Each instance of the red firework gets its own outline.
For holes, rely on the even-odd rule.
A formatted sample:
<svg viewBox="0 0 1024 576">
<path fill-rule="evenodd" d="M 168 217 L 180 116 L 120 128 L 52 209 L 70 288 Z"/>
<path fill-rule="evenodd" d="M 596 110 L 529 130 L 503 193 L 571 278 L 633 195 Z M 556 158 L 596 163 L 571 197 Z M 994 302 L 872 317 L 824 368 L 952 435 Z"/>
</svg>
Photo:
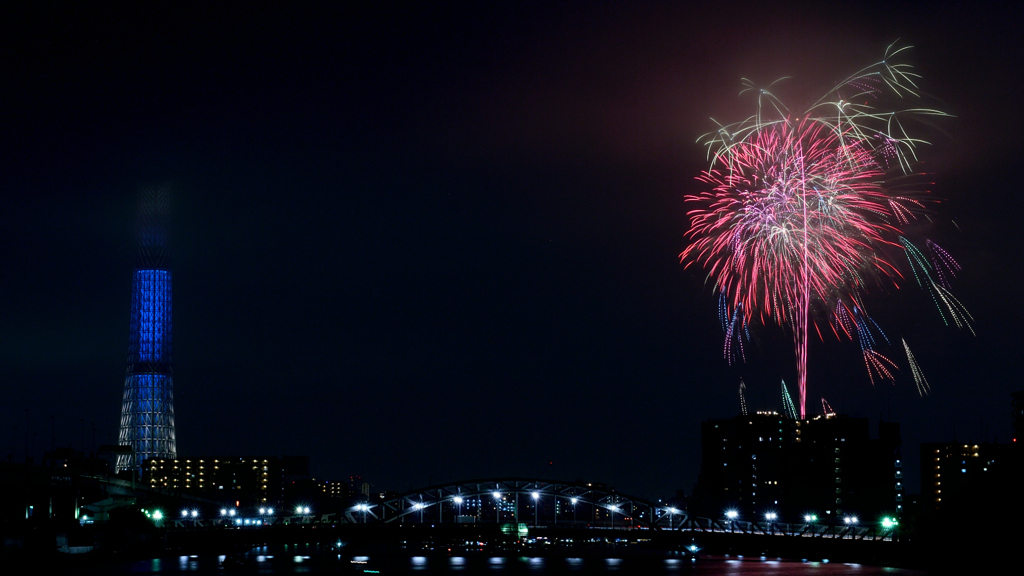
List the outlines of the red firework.
<svg viewBox="0 0 1024 576">
<path fill-rule="evenodd" d="M 949 294 L 946 277 L 959 268 L 949 255 L 929 241 L 930 260 L 906 238 L 905 227 L 927 210 L 927 194 L 891 189 L 893 178 L 907 176 L 918 140 L 908 137 L 899 118 L 924 115 L 943 116 L 939 111 L 917 108 L 887 112 L 850 102 L 915 94 L 914 76 L 905 65 L 893 63 L 892 57 L 904 49 L 888 48 L 885 60 L 848 78 L 797 120 L 787 116 L 769 121 L 762 117 L 762 105 L 784 114 L 785 106 L 766 90 L 756 90 L 759 112 L 745 122 L 722 127 L 708 138 L 709 150 L 714 152 L 711 167 L 698 177 L 708 188 L 685 199 L 696 206 L 688 212 L 691 224 L 686 236 L 692 241 L 679 257 L 686 266 L 697 264 L 706 269 L 722 299 L 720 314 L 726 329 L 726 355 L 731 361 L 734 339 L 740 343 L 752 321 L 792 327 L 797 358 L 801 418 L 805 417 L 807 341 L 812 316 L 825 316 L 834 335 L 858 340 L 870 379 L 892 379 L 893 362 L 878 352 L 872 332 L 884 335 L 865 310 L 862 297 L 871 285 L 887 284 L 897 287 L 902 276 L 898 262 L 908 263 L 919 286 L 931 293 L 945 320 L 947 315 L 959 326 L 969 326 L 969 313 Z M 842 91 L 854 92 L 843 99 Z"/>
</svg>

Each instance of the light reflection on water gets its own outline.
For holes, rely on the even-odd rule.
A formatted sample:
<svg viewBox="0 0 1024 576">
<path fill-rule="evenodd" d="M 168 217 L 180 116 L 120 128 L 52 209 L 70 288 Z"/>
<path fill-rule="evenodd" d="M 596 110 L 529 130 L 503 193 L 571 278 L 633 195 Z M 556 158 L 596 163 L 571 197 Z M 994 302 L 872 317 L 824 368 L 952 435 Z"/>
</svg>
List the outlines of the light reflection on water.
<svg viewBox="0 0 1024 576">
<path fill-rule="evenodd" d="M 114 576 L 122 574 L 227 574 L 233 573 L 266 575 L 287 574 L 349 574 L 363 576 L 370 574 L 434 574 L 441 575 L 489 573 L 498 576 L 538 575 L 555 576 L 566 575 L 583 576 L 595 574 L 631 574 L 706 576 L 917 576 L 922 573 L 909 570 L 820 561 L 793 561 L 774 558 L 746 557 L 705 558 L 695 563 L 684 557 L 627 557 L 623 558 L 526 556 L 488 557 L 483 555 L 451 556 L 354 556 L 337 549 L 293 548 L 286 550 L 261 547 L 239 555 L 173 556 L 166 558 L 88 566 L 85 570 L 75 570 L 73 574 Z"/>
</svg>

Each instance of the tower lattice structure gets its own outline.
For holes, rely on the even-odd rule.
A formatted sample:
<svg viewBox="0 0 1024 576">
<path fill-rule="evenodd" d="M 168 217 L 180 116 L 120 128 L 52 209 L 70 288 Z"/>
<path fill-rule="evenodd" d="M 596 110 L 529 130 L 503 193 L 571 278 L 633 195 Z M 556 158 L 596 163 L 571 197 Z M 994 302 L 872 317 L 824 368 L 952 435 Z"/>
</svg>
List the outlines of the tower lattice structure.
<svg viewBox="0 0 1024 576">
<path fill-rule="evenodd" d="M 138 470 L 147 458 L 176 458 L 176 447 L 173 402 L 172 367 L 172 286 L 167 243 L 167 193 L 163 188 L 146 192 L 141 205 L 138 232 L 139 250 L 133 272 L 131 316 L 128 362 L 124 386 L 122 412 L 119 434 L 119 444 L 131 447 L 132 453 L 118 455 L 117 471 Z"/>
</svg>

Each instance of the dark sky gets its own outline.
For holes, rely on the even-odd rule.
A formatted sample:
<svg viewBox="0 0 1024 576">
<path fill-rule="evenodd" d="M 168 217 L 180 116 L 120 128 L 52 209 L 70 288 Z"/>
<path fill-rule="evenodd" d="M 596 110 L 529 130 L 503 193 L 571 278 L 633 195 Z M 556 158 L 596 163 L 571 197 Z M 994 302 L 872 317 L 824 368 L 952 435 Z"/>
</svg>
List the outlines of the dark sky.
<svg viewBox="0 0 1024 576">
<path fill-rule="evenodd" d="M 975 316 L 977 337 L 943 326 L 926 295 L 912 287 L 871 295 L 872 315 L 892 339 L 907 338 L 932 386 L 932 396 L 919 399 L 905 367 L 894 385 L 870 385 L 853 342 L 811 341 L 809 409 L 820 413 L 820 396 L 843 414 L 902 422 L 905 455 L 914 466 L 920 441 L 1009 441 L 1009 392 L 1020 389 L 1022 261 L 1020 20 L 1011 13 L 944 3 L 894 9 L 883 3 L 715 3 L 699 9 L 680 3 L 440 3 L 326 8 L 157 2 L 114 11 L 71 2 L 0 15 L 0 265 L 0 454 L 23 458 L 26 443 L 36 455 L 55 442 L 79 447 L 116 441 L 127 349 L 136 203 L 145 187 L 172 186 L 175 405 L 179 455 L 309 454 L 317 478 L 339 479 L 358 473 L 381 489 L 403 490 L 433 483 L 499 476 L 534 476 L 607 482 L 628 493 L 655 498 L 692 490 L 698 469 L 700 420 L 738 414 L 737 382 L 743 376 L 752 408 L 780 410 L 779 379 L 796 382 L 789 335 L 778 330 L 756 332 L 748 364 L 730 367 L 723 361 L 715 298 L 699 270 L 679 265 L 687 225 L 683 196 L 701 190 L 694 178 L 707 164 L 697 137 L 714 127 L 710 119 L 737 120 L 752 109 L 737 97 L 742 76 L 767 82 L 784 75 L 793 101 L 815 97 L 858 68 L 880 59 L 887 44 L 899 38 L 914 47 L 907 59 L 921 72 L 925 102 L 957 116 L 921 130 L 933 144 L 920 152 L 942 206 L 931 234 L 963 264 L 955 291 Z"/>
</svg>

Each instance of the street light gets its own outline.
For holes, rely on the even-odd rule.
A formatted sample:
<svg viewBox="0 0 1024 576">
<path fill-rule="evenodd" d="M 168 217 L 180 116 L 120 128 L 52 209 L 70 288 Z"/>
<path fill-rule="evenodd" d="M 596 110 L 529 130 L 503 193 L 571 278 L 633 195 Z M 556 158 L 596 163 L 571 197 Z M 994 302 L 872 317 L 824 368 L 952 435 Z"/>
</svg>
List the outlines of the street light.
<svg viewBox="0 0 1024 576">
<path fill-rule="evenodd" d="M 458 508 L 458 514 L 456 522 L 459 522 L 462 515 L 461 511 L 463 500 L 462 496 L 455 496 L 453 499 Z"/>
<path fill-rule="evenodd" d="M 575 526 L 577 518 L 576 515 L 576 505 L 578 502 L 578 498 L 573 496 L 570 500 L 573 510 L 573 525 Z"/>
<path fill-rule="evenodd" d="M 769 529 L 773 535 L 774 533 L 774 523 L 778 520 L 778 516 L 776 512 L 772 511 L 767 511 L 765 514 L 765 519 Z"/>
<path fill-rule="evenodd" d="M 674 507 L 669 507 L 667 510 L 669 517 L 669 527 L 671 531 L 672 529 L 672 524 L 673 518 L 672 518 L 677 512 L 678 514 L 678 509 Z"/>
<path fill-rule="evenodd" d="M 362 512 L 362 517 L 364 525 L 366 522 L 366 513 L 370 508 L 369 504 L 361 503 L 355 506 L 355 510 Z"/>
<path fill-rule="evenodd" d="M 539 523 L 539 500 L 540 494 L 535 491 L 530 494 L 534 501 L 535 513 L 535 528 Z"/>
<path fill-rule="evenodd" d="M 273 516 L 274 512 L 274 508 L 262 507 L 259 510 L 259 514 L 262 518 L 255 524 L 260 525 L 270 522 L 267 518 L 269 516 Z"/>
<path fill-rule="evenodd" d="M 738 512 L 734 509 L 730 509 L 725 512 L 726 517 L 729 521 L 729 526 L 730 532 L 734 531 L 734 522 L 738 517 Z"/>
<path fill-rule="evenodd" d="M 492 494 L 495 500 L 496 512 L 496 523 L 500 523 L 500 501 L 503 495 L 498 491 L 494 491 Z"/>
</svg>

